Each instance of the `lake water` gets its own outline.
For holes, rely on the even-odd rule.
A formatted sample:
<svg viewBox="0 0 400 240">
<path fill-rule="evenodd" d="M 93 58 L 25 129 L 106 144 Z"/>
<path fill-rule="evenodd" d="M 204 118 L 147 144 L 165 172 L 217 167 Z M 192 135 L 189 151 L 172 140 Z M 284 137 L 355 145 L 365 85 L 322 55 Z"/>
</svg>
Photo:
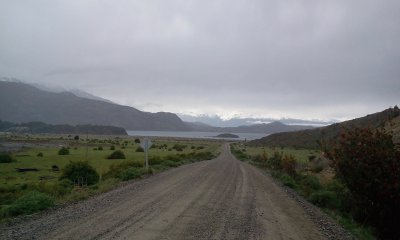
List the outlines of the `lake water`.
<svg viewBox="0 0 400 240">
<path fill-rule="evenodd" d="M 185 131 L 127 131 L 128 135 L 133 136 L 156 137 L 171 137 L 188 138 L 211 139 L 223 139 L 225 138 L 218 138 L 212 137 L 221 134 L 221 132 L 207 132 Z M 249 133 L 232 133 L 239 136 L 239 138 L 227 138 L 225 139 L 233 140 L 252 140 L 261 138 L 267 136 L 267 134 Z"/>
</svg>

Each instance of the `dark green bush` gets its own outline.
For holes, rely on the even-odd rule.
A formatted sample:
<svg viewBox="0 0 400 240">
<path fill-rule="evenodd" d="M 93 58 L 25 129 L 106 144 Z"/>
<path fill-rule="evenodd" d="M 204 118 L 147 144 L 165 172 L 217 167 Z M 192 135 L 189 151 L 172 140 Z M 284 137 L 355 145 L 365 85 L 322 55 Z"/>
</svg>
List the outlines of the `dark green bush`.
<svg viewBox="0 0 400 240">
<path fill-rule="evenodd" d="M 62 170 L 62 173 L 59 180 L 68 179 L 71 181 L 76 185 L 91 185 L 96 184 L 99 180 L 99 175 L 96 171 L 88 162 L 78 161 L 76 162 L 71 162 L 65 166 Z"/>
<path fill-rule="evenodd" d="M 303 187 L 304 186 L 308 187 L 313 190 L 318 190 L 322 188 L 322 187 L 319 180 L 316 176 L 308 175 L 308 174 L 300 177 L 300 183 Z"/>
<path fill-rule="evenodd" d="M 152 156 L 148 158 L 148 161 L 149 165 L 157 165 L 162 163 L 163 161 L 163 159 L 161 157 L 157 156 Z"/>
<path fill-rule="evenodd" d="M 64 179 L 59 181 L 54 185 L 54 195 L 59 196 L 63 196 L 70 193 L 73 188 L 73 184 L 74 185 L 72 181 L 68 179 Z"/>
<path fill-rule="evenodd" d="M 111 147 L 110 145 L 110 150 L 115 150 L 115 146 L 113 144 Z"/>
<path fill-rule="evenodd" d="M 331 153 L 331 157 L 334 161 L 334 165 L 338 178 L 344 183 L 349 190 L 354 201 L 354 205 L 358 210 L 356 215 L 353 215 L 356 219 L 376 228 L 380 238 L 385 239 L 400 239 L 400 232 L 398 228 L 398 218 L 400 214 L 400 176 L 399 172 L 400 166 L 400 151 L 393 142 L 393 136 L 383 130 L 362 129 L 357 128 L 342 133 L 340 137 L 337 145 Z"/>
<path fill-rule="evenodd" d="M 101 147 L 100 145 L 97 149 L 100 151 L 104 150 L 103 149 L 102 145 Z"/>
<path fill-rule="evenodd" d="M 139 169 L 144 167 L 144 162 L 142 161 L 133 161 L 129 160 L 131 161 L 126 161 L 116 164 L 112 164 L 110 167 L 109 171 L 102 176 L 105 178 L 122 178 L 121 173 L 127 169 L 134 168 L 139 168 Z"/>
<path fill-rule="evenodd" d="M 23 214 L 30 214 L 52 207 L 54 204 L 54 199 L 50 196 L 44 193 L 39 192 L 35 191 L 31 191 L 16 200 L 15 202 L 8 206 L 3 210 L 3 214 L 7 216 L 15 216 Z"/>
<path fill-rule="evenodd" d="M 297 185 L 294 179 L 290 176 L 286 174 L 282 174 L 280 177 L 280 179 L 284 185 L 294 189 L 297 188 Z"/>
<path fill-rule="evenodd" d="M 173 149 L 177 151 L 183 151 L 187 146 L 188 145 L 178 144 L 174 144 L 172 148 Z"/>
<path fill-rule="evenodd" d="M 120 150 L 116 150 L 107 157 L 109 159 L 124 159 L 126 158 L 124 153 Z"/>
<path fill-rule="evenodd" d="M 42 152 L 39 152 L 37 155 L 37 157 L 43 157 L 44 156 Z"/>
<path fill-rule="evenodd" d="M 63 147 L 58 151 L 58 155 L 69 155 L 69 149 L 64 147 Z"/>
<path fill-rule="evenodd" d="M 0 163 L 9 163 L 15 161 L 15 160 L 12 156 L 11 154 L 7 153 L 0 153 Z"/>
<path fill-rule="evenodd" d="M 314 155 L 309 155 L 308 158 L 309 161 L 312 161 L 316 159 L 316 156 Z"/>
<path fill-rule="evenodd" d="M 144 149 L 140 146 L 138 146 L 136 150 L 136 152 L 144 152 Z"/>
<path fill-rule="evenodd" d="M 126 181 L 137 178 L 140 178 L 142 175 L 142 171 L 139 170 L 141 169 L 135 168 L 130 168 L 123 170 L 120 174 L 120 176 L 119 176 L 121 180 Z"/>
<path fill-rule="evenodd" d="M 137 138 L 133 141 L 136 143 L 140 143 L 140 139 Z"/>
<path fill-rule="evenodd" d="M 321 190 L 314 192 L 310 195 L 309 200 L 311 202 L 316 205 L 324 208 L 335 209 L 339 206 L 338 198 L 334 192 L 325 190 Z"/>
</svg>

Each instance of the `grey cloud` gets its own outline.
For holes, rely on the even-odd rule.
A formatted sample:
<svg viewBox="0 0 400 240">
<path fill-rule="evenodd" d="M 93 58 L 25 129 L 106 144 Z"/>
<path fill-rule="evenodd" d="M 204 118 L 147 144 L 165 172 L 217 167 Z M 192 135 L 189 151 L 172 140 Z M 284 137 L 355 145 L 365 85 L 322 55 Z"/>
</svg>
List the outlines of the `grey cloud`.
<svg viewBox="0 0 400 240">
<path fill-rule="evenodd" d="M 371 0 L 335 1 L 304 0 L 300 1 L 279 0 L 191 1 L 184 0 L 114 1 L 97 0 L 85 1 L 4 1 L 0 2 L 0 74 L 38 83 L 49 83 L 82 89 L 120 103 L 138 106 L 144 110 L 207 113 L 225 115 L 241 114 L 245 116 L 254 115 L 267 117 L 322 118 L 350 118 L 381 110 L 399 103 L 400 81 L 400 27 L 400 2 L 393 0 L 379 2 Z"/>
</svg>

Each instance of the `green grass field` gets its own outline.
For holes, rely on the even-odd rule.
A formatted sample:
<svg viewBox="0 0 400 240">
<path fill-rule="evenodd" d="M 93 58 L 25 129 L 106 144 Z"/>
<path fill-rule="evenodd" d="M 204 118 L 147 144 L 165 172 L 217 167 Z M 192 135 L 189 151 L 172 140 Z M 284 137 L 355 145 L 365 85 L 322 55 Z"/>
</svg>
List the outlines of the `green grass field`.
<svg viewBox="0 0 400 240">
<path fill-rule="evenodd" d="M 136 151 L 140 145 L 135 138 L 128 136 L 123 137 L 105 136 L 90 136 L 78 139 L 74 136 L 58 135 L 16 135 L 0 134 L 0 147 L 7 150 L 14 149 L 11 155 L 14 161 L 0 162 L 0 222 L 19 215 L 25 215 L 44 210 L 57 204 L 85 199 L 90 196 L 111 190 L 121 182 L 137 178 L 184 164 L 199 161 L 212 159 L 220 153 L 221 142 L 216 141 L 152 138 L 153 145 L 148 152 L 150 170 L 144 168 L 145 153 Z M 82 177 L 70 179 L 60 178 L 67 165 L 71 166 L 70 162 L 87 162 L 98 176 L 94 184 L 81 183 L 75 181 Z M 108 155 L 117 150 L 123 151 L 126 159 L 108 159 Z M 86 179 L 87 173 L 82 173 L 82 168 L 77 171 L 70 171 L 71 174 L 78 174 Z M 69 155 L 59 155 L 59 150 L 63 148 L 69 149 Z M 20 172 L 16 169 L 37 169 L 37 171 Z M 1 154 L 3 161 L 5 155 L 8 159 L 9 154 Z"/>
<path fill-rule="evenodd" d="M 96 143 L 92 142 L 87 144 L 81 141 L 66 141 L 58 147 L 54 146 L 34 148 L 12 154 L 17 162 L 7 163 L 0 164 L 0 186 L 12 185 L 28 183 L 57 181 L 61 171 L 53 171 L 51 166 L 56 165 L 61 169 L 71 161 L 88 161 L 97 171 L 101 175 L 108 171 L 110 166 L 115 163 L 120 163 L 125 161 L 134 160 L 144 161 L 144 153 L 135 151 L 141 145 L 134 143 L 133 139 L 123 139 L 118 145 L 110 143 L 104 143 L 104 140 L 96 140 L 102 142 Z M 195 152 L 209 152 L 216 153 L 220 145 L 216 142 L 198 141 L 155 140 L 153 144 L 157 146 L 149 150 L 149 157 L 156 156 L 163 157 L 169 155 Z M 111 160 L 106 158 L 114 151 L 109 149 L 114 145 L 116 150 L 121 150 L 125 153 L 126 159 L 115 159 Z M 58 155 L 58 151 L 61 146 L 69 147 L 70 155 Z M 36 168 L 40 171 L 34 172 L 17 172 L 15 168 Z M 172 147 L 176 144 L 188 146 L 181 151 L 177 151 Z M 37 157 L 38 153 L 43 153 L 43 157 Z M 104 150 L 94 150 L 100 147 Z M 164 146 L 160 150 L 158 146 Z M 197 148 L 204 147 L 201 149 Z"/>
<path fill-rule="evenodd" d="M 294 156 L 297 161 L 304 164 L 308 163 L 310 155 L 311 156 L 319 156 L 321 151 L 317 150 L 302 149 L 286 148 L 278 148 L 260 147 L 256 147 L 248 146 L 238 143 L 237 143 L 233 145 L 234 148 L 240 150 L 246 154 L 252 157 L 259 155 L 263 155 L 265 151 L 265 153 L 268 157 L 272 156 L 275 152 L 283 153 L 285 155 L 290 155 Z"/>
</svg>

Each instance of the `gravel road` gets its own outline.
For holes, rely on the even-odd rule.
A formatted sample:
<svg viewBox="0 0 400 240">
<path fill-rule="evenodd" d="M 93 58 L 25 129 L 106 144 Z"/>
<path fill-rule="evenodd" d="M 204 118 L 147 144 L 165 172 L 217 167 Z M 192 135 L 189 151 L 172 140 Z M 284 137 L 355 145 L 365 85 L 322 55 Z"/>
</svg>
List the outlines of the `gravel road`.
<svg viewBox="0 0 400 240">
<path fill-rule="evenodd" d="M 345 235 L 335 235 L 332 231 L 327 234 L 311 215 L 308 210 L 269 177 L 251 165 L 236 160 L 230 152 L 229 145 L 225 145 L 221 154 L 217 159 L 187 165 L 164 172 L 148 178 L 130 183 L 104 194 L 97 196 L 85 201 L 54 210 L 26 220 L 6 225 L 0 226 L 0 239 L 308 239 L 343 239 Z"/>
</svg>

